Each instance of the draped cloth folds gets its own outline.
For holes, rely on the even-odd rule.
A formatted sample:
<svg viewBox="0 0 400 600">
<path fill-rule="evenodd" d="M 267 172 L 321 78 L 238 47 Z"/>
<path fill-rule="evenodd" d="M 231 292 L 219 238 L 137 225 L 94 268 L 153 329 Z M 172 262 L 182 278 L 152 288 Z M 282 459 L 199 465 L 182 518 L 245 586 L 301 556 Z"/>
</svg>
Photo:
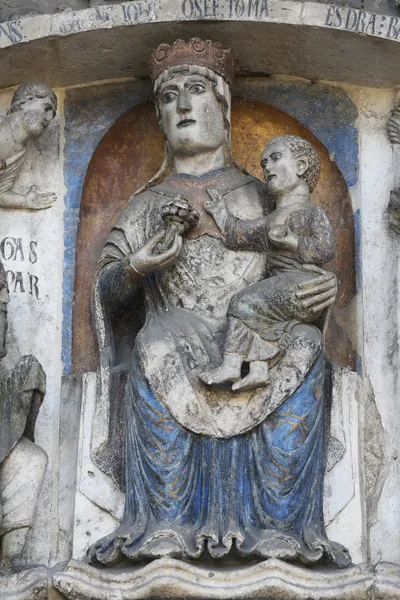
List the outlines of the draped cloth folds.
<svg viewBox="0 0 400 600">
<path fill-rule="evenodd" d="M 3 165 L 0 169 L 0 194 L 9 191 L 13 188 L 15 181 L 23 165 L 25 160 L 26 149 L 22 149 L 21 151 L 3 161 Z"/>
<path fill-rule="evenodd" d="M 106 565 L 115 564 L 123 558 L 138 560 L 166 555 L 189 559 L 199 558 L 205 550 L 215 559 L 231 553 L 241 556 L 298 560 L 311 565 L 326 556 L 339 566 L 347 566 L 350 561 L 348 553 L 341 545 L 328 541 L 323 528 L 322 490 L 324 467 L 323 394 L 324 361 L 321 354 L 301 387 L 266 420 L 248 434 L 221 439 L 196 435 L 179 425 L 151 391 L 140 370 L 136 356 L 133 361 L 127 390 L 126 419 L 127 423 L 126 452 L 126 501 L 124 518 L 118 530 L 91 547 L 91 562 Z"/>
</svg>

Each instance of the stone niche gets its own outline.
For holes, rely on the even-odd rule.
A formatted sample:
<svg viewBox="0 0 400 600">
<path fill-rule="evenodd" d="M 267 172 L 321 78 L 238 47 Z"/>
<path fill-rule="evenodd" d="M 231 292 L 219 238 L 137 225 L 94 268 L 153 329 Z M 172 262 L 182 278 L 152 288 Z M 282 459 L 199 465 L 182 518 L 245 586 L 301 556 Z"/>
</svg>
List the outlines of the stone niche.
<svg viewBox="0 0 400 600">
<path fill-rule="evenodd" d="M 92 425 L 95 411 L 97 350 L 90 318 L 90 288 L 99 255 L 109 228 L 133 190 L 137 189 L 155 172 L 162 159 L 163 144 L 152 106 L 140 103 L 122 115 L 99 144 L 90 162 L 83 188 L 77 246 L 72 333 L 72 370 L 83 377 L 81 434 L 79 444 L 82 460 L 78 474 L 73 527 L 71 534 L 74 558 L 82 558 L 90 545 L 98 538 L 111 532 L 119 522 L 123 508 L 123 495 L 114 481 L 97 467 L 91 456 L 95 449 L 92 444 L 99 445 L 100 431 L 109 426 L 102 418 L 94 431 Z M 314 193 L 315 201 L 326 210 L 334 227 L 338 251 L 335 264 L 331 267 L 338 275 L 340 283 L 340 301 L 332 314 L 326 340 L 333 371 L 332 412 L 326 484 L 329 490 L 337 487 L 337 480 L 347 481 L 340 498 L 328 492 L 326 503 L 326 523 L 333 536 L 342 537 L 340 531 L 347 528 L 351 514 L 359 514 L 360 506 L 358 467 L 352 458 L 357 450 L 348 447 L 346 440 L 352 441 L 351 429 L 357 414 L 356 387 L 356 351 L 351 340 L 355 318 L 350 305 L 354 304 L 356 267 L 348 252 L 355 260 L 354 221 L 346 181 L 324 147 L 302 123 L 276 107 L 287 107 L 287 100 L 280 95 L 300 93 L 302 98 L 297 107 L 297 115 L 308 113 L 302 103 L 307 96 L 312 104 L 316 100 L 309 97 L 310 87 L 295 81 L 291 83 L 280 81 L 268 85 L 256 78 L 249 82 L 239 80 L 232 108 L 232 145 L 235 158 L 250 172 L 261 178 L 259 158 L 266 140 L 288 131 L 306 138 L 318 145 L 322 161 L 321 179 Z M 316 96 L 328 106 L 342 105 L 343 124 L 347 159 L 356 161 L 357 150 L 352 121 L 356 113 L 355 107 L 349 98 L 335 88 L 323 84 Z M 83 114 L 87 115 L 93 104 L 93 97 L 86 91 L 76 90 L 66 102 L 76 103 L 79 94 L 82 112 L 71 117 L 77 121 L 70 128 L 76 132 Z M 353 522 L 354 554 L 361 556 L 362 538 L 360 518 Z M 115 103 L 117 95 L 123 98 L 127 88 L 114 87 L 108 101 Z M 348 162 L 348 178 L 355 176 L 357 164 Z M 111 192 L 121 203 L 110 206 L 109 200 Z M 66 515 L 71 504 L 69 500 L 61 514 Z M 62 408 L 67 416 L 69 399 L 66 393 L 66 406 Z M 274 106 L 260 99 L 273 98 Z M 70 443 L 70 437 L 65 435 L 66 445 Z M 348 399 L 344 406 L 343 397 Z"/>
<path fill-rule="evenodd" d="M 390 192 L 398 183 L 398 165 L 387 135 L 387 122 L 396 101 L 400 82 L 400 17 L 396 2 L 299 2 L 291 0 L 205 2 L 136 0 L 124 3 L 32 2 L 0 2 L 0 115 L 5 115 L 15 88 L 23 80 L 42 79 L 56 90 L 59 112 L 43 136 L 28 145 L 27 157 L 18 181 L 21 190 L 28 189 L 33 177 L 41 189 L 54 191 L 58 198 L 54 207 L 33 213 L 1 209 L 0 257 L 7 274 L 10 295 L 8 353 L 0 368 L 13 366 L 22 355 L 35 354 L 43 366 L 47 379 L 46 395 L 37 420 L 35 441 L 50 457 L 34 519 L 23 554 L 28 569 L 0 577 L 0 599 L 81 600 L 192 598 L 323 599 L 400 599 L 400 476 L 397 459 L 400 434 L 398 362 L 399 238 L 390 228 L 387 209 Z M 216 40 L 235 51 L 238 73 L 232 91 L 232 149 L 235 160 L 254 176 L 263 180 L 260 157 L 267 140 L 283 134 L 300 135 L 316 147 L 321 163 L 321 176 L 312 198 L 327 213 L 336 238 L 336 261 L 327 265 L 338 277 L 338 294 L 326 334 L 325 427 L 324 525 L 328 536 L 349 548 L 353 565 L 341 570 L 323 565 L 310 568 L 274 558 L 241 562 L 237 559 L 186 561 L 170 557 L 98 570 L 86 562 L 87 551 L 94 542 L 114 531 L 122 520 L 126 496 L 114 461 L 122 447 L 107 446 L 110 429 L 124 430 L 121 414 L 108 415 L 98 400 L 99 355 L 90 315 L 90 293 L 98 262 L 108 232 L 131 195 L 156 173 L 164 157 L 163 139 L 155 114 L 147 63 L 150 52 L 160 43 L 194 37 Z"/>
</svg>

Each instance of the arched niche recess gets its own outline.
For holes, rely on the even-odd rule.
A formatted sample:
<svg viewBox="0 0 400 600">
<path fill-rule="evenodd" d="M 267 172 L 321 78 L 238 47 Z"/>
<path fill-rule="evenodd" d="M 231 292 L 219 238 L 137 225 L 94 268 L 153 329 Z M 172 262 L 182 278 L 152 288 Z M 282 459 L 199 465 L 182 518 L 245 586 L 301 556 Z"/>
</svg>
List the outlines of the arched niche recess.
<svg viewBox="0 0 400 600">
<path fill-rule="evenodd" d="M 98 353 L 90 315 L 90 300 L 91 286 L 100 254 L 106 237 L 118 215 L 132 194 L 157 171 L 162 161 L 164 149 L 163 137 L 158 127 L 153 104 L 138 104 L 122 115 L 106 134 L 98 146 L 91 160 L 87 173 L 83 191 L 77 243 L 72 357 L 74 373 L 95 370 L 98 363 Z M 355 249 L 353 216 L 347 186 L 335 162 L 330 160 L 328 151 L 316 137 L 301 123 L 286 113 L 262 101 L 251 99 L 234 99 L 232 106 L 232 148 L 236 161 L 261 180 L 260 156 L 267 141 L 277 135 L 292 134 L 301 136 L 308 140 L 317 148 L 321 162 L 321 176 L 313 195 L 313 201 L 322 206 L 328 215 L 334 231 L 336 244 L 336 258 L 326 267 L 337 274 L 339 291 L 336 303 L 331 315 L 326 340 L 326 354 L 328 359 L 340 365 L 355 368 L 356 354 L 349 335 L 354 329 L 352 310 L 355 293 Z"/>
</svg>

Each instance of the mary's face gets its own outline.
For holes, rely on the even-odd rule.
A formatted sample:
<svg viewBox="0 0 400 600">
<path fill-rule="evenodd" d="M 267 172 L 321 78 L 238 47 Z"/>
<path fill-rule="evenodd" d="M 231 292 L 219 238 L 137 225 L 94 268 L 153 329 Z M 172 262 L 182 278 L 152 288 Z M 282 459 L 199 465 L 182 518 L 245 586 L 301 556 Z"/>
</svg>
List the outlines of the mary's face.
<svg viewBox="0 0 400 600">
<path fill-rule="evenodd" d="M 216 97 L 208 79 L 196 74 L 188 75 L 178 73 L 171 79 L 162 84 L 159 95 L 160 109 L 164 133 L 174 154 L 181 155 L 193 155 L 217 149 L 223 145 L 225 140 L 225 130 L 221 106 Z"/>
</svg>

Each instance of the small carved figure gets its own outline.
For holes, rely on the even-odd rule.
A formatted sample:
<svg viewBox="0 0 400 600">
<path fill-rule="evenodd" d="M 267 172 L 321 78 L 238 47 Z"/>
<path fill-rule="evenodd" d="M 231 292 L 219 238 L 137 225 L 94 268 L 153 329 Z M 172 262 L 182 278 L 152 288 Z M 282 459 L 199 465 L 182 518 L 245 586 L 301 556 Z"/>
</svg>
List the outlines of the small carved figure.
<svg viewBox="0 0 400 600">
<path fill-rule="evenodd" d="M 21 209 L 38 210 L 50 207 L 56 200 L 56 195 L 52 193 L 39 193 L 36 185 L 32 185 L 26 193 L 16 192 L 14 185 L 24 163 L 27 149 L 26 145 L 29 139 L 39 138 L 45 131 L 56 114 L 57 106 L 57 99 L 52 89 L 43 83 L 29 82 L 20 85 L 15 92 L 12 99 L 11 106 L 6 117 L 0 117 L 0 207 L 10 209 Z"/>
<path fill-rule="evenodd" d="M 224 199 L 217 193 L 209 192 L 213 201 L 205 204 L 205 209 L 214 219 L 224 237 L 228 247 L 234 249 L 260 250 L 265 248 L 270 269 L 270 277 L 245 288 L 233 296 L 228 307 L 228 326 L 222 365 L 199 376 L 206 384 L 213 385 L 233 381 L 232 390 L 254 389 L 268 384 L 269 366 L 275 364 L 280 358 L 289 334 L 295 334 L 299 324 L 312 322 L 318 319 L 327 306 L 324 302 L 311 313 L 300 304 L 297 294 L 299 286 L 307 284 L 323 272 L 318 267 L 334 258 L 334 241 L 331 227 L 325 212 L 311 202 L 310 195 L 318 180 L 320 169 L 318 154 L 309 142 L 296 136 L 284 135 L 269 141 L 263 153 L 261 163 L 269 194 L 275 202 L 276 209 L 264 218 L 253 220 L 240 220 L 229 213 Z M 248 375 L 241 379 L 241 368 L 244 361 L 249 362 L 250 368 Z"/>
<path fill-rule="evenodd" d="M 47 464 L 47 454 L 34 443 L 34 429 L 36 420 L 45 392 L 46 377 L 42 367 L 34 356 L 23 356 L 11 372 L 0 377 L 0 532 L 1 548 L 0 575 L 21 570 L 26 566 L 23 560 L 23 553 L 28 532 L 32 526 L 38 499 Z M 0 262 L 0 360 L 6 355 L 5 343 L 7 327 L 7 305 L 9 300 L 5 272 Z"/>
</svg>

